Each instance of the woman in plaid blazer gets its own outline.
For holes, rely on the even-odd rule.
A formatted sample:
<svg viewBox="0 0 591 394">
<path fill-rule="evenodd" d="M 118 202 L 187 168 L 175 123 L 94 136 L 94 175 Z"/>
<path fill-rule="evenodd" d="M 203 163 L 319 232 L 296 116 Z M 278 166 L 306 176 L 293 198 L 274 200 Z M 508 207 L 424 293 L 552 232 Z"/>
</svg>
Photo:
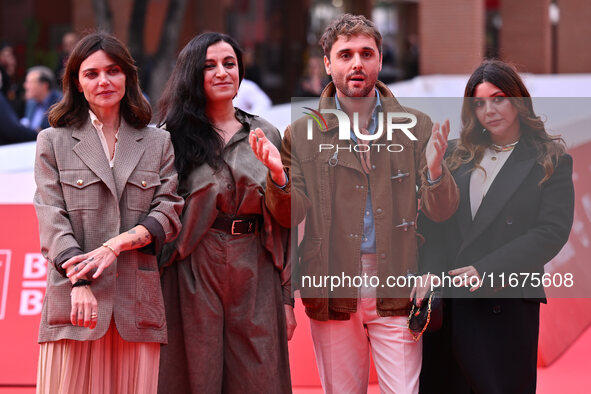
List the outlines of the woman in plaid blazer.
<svg viewBox="0 0 591 394">
<path fill-rule="evenodd" d="M 49 117 L 52 127 L 41 132 L 38 138 L 35 166 L 36 191 L 34 201 L 39 222 L 41 249 L 48 262 L 47 291 L 43 306 L 39 337 L 41 345 L 36 392 L 115 393 L 147 393 L 156 391 L 160 343 L 166 343 L 166 324 L 156 256 L 163 243 L 174 239 L 180 231 L 179 215 L 184 201 L 176 194 L 177 182 L 173 150 L 168 132 L 146 126 L 151 117 L 151 109 L 140 90 L 134 62 L 125 46 L 112 35 L 99 33 L 89 35 L 80 41 L 69 58 L 63 79 L 64 97 L 51 111 Z"/>
</svg>

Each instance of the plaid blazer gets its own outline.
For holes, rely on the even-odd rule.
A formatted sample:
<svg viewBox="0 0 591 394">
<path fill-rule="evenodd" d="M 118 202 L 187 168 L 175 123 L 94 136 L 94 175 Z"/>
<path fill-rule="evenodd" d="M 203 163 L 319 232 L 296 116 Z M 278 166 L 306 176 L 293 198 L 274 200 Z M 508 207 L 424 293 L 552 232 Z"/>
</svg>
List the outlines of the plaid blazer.
<svg viewBox="0 0 591 394">
<path fill-rule="evenodd" d="M 148 215 L 157 220 L 164 230 L 166 241 L 172 241 L 178 234 L 181 227 L 179 217 L 184 201 L 176 194 L 177 176 L 174 166 L 174 155 L 169 132 L 154 128 L 135 129 L 122 119 L 119 132 L 114 165 L 111 169 L 96 131 L 89 120 L 82 128 L 51 128 L 43 130 L 38 136 L 34 174 L 37 186 L 34 201 L 39 224 L 41 251 L 48 261 L 47 288 L 43 306 L 38 342 L 56 341 L 65 338 L 84 341 L 97 339 L 105 335 L 112 318 L 123 340 L 134 342 L 155 342 L 166 343 L 167 338 L 165 317 L 156 256 L 138 250 L 124 251 L 116 260 L 90 287 L 98 302 L 98 321 L 95 329 L 71 325 L 69 316 L 71 308 L 70 293 L 72 284 L 55 269 L 56 259 L 66 251 L 76 247 L 87 253 L 107 240 L 134 227 Z"/>
</svg>

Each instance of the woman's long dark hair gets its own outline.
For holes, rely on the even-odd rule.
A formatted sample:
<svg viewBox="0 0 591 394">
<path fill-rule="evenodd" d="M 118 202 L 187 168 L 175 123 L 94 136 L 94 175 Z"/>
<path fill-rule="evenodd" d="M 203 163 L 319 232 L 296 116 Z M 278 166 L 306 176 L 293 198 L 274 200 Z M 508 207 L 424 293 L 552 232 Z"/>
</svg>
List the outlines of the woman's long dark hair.
<svg viewBox="0 0 591 394">
<path fill-rule="evenodd" d="M 120 67 L 125 75 L 125 94 L 120 103 L 120 113 L 127 123 L 138 129 L 145 127 L 151 121 L 151 107 L 143 95 L 139 86 L 137 68 L 134 61 L 125 45 L 113 35 L 102 32 L 89 34 L 81 39 L 76 45 L 68 59 L 63 78 L 63 97 L 61 101 L 52 107 L 48 115 L 49 123 L 54 127 L 66 127 L 70 126 L 81 127 L 88 118 L 89 105 L 82 92 L 78 91 L 78 75 L 81 64 L 84 60 L 97 51 L 102 50 Z"/>
<path fill-rule="evenodd" d="M 535 147 L 538 154 L 537 161 L 544 167 L 545 175 L 540 183 L 545 182 L 552 174 L 559 158 L 566 150 L 563 140 L 558 136 L 552 136 L 547 133 L 543 121 L 535 113 L 530 95 L 519 75 L 513 67 L 499 60 L 485 60 L 471 75 L 465 88 L 464 99 L 461 116 L 462 120 L 462 128 L 460 134 L 460 140 L 454 152 L 446 160 L 450 170 L 454 170 L 463 164 L 474 160 L 477 168 L 485 150 L 492 142 L 489 133 L 483 133 L 483 127 L 475 115 L 473 98 L 477 86 L 483 82 L 488 82 L 499 88 L 509 99 L 518 112 L 521 134 L 521 140 Z"/>
<path fill-rule="evenodd" d="M 179 55 L 173 72 L 167 83 L 166 88 L 160 100 L 159 125 L 164 125 L 170 133 L 175 152 L 175 165 L 181 179 L 185 177 L 193 168 L 205 163 L 218 168 L 224 141 L 214 128 L 206 115 L 206 98 L 204 90 L 204 67 L 206 59 L 207 50 L 211 45 L 223 41 L 229 44 L 235 52 L 239 69 L 239 80 L 242 81 L 244 74 L 242 58 L 242 51 L 234 39 L 227 35 L 213 32 L 207 32 L 194 37 L 182 50 Z"/>
</svg>

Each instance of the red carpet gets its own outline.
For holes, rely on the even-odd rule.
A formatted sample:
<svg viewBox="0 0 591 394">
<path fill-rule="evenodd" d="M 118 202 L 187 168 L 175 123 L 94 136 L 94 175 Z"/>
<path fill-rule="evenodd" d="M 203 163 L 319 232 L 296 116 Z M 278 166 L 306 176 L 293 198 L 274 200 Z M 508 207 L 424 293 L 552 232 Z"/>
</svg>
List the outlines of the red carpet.
<svg viewBox="0 0 591 394">
<path fill-rule="evenodd" d="M 589 358 L 591 351 L 591 328 L 588 328 L 565 353 L 548 368 L 538 368 L 538 387 L 537 394 L 587 394 L 591 392 L 591 362 Z M 32 394 L 35 392 L 34 388 L 6 388 L 0 387 L 0 394 Z M 293 394 L 321 394 L 322 390 L 318 387 L 294 387 Z M 368 390 L 368 394 L 379 394 L 378 385 L 372 384 Z"/>
<path fill-rule="evenodd" d="M 537 394 L 586 394 L 591 393 L 591 362 L 590 358 L 591 350 L 591 326 L 569 347 L 566 352 L 549 367 L 545 368 L 538 368 L 538 387 Z"/>
<path fill-rule="evenodd" d="M 591 362 L 589 354 L 591 353 L 591 326 L 577 339 L 569 349 L 548 368 L 538 368 L 538 385 L 537 394 L 587 394 L 591 393 Z M 322 388 L 302 388 L 294 387 L 293 394 L 322 394 Z M 368 394 L 379 394 L 379 389 L 376 383 L 369 386 Z M 0 394 L 5 393 L 0 390 Z"/>
</svg>

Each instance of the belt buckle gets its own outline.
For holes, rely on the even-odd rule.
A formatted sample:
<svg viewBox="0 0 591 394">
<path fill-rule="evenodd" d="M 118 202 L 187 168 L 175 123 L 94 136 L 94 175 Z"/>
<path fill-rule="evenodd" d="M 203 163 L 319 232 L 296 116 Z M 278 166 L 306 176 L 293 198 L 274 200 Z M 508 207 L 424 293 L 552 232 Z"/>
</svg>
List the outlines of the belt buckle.
<svg viewBox="0 0 591 394">
<path fill-rule="evenodd" d="M 235 227 L 236 223 L 241 223 L 246 221 L 248 220 L 241 219 L 237 219 L 239 220 L 234 220 L 232 221 L 231 230 L 231 235 L 239 235 L 244 233 L 236 232 L 235 231 Z"/>
</svg>

